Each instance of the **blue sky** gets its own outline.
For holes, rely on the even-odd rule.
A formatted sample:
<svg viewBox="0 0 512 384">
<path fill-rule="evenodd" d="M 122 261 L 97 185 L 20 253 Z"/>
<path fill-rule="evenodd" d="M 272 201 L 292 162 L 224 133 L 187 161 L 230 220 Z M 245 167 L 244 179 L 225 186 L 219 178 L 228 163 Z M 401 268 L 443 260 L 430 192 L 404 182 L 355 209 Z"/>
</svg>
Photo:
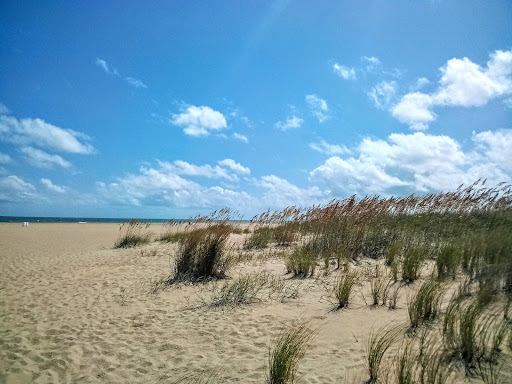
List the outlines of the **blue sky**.
<svg viewBox="0 0 512 384">
<path fill-rule="evenodd" d="M 22 215 L 168 218 L 189 216 L 228 206 L 249 216 L 268 209 L 279 209 L 289 205 L 309 206 L 356 194 L 398 195 L 447 191 L 486 177 L 489 184 L 512 181 L 512 3 L 508 1 L 437 0 L 344 2 L 262 1 L 151 2 L 49 1 L 1 2 L 0 7 L 0 215 Z"/>
</svg>

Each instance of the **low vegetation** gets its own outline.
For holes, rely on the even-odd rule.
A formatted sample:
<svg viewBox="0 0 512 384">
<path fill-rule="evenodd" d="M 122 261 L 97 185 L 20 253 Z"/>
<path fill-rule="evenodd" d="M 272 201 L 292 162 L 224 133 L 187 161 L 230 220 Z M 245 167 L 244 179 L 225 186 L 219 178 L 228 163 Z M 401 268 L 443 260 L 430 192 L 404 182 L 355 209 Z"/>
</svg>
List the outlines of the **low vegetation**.
<svg viewBox="0 0 512 384">
<path fill-rule="evenodd" d="M 291 207 L 279 212 L 266 212 L 253 218 L 248 226 L 251 233 L 214 214 L 207 218 L 194 218 L 191 225 L 162 235 L 158 240 L 178 242 L 176 254 L 171 255 L 174 262 L 173 281 L 214 281 L 204 285 L 210 294 L 203 299 L 202 305 L 211 308 L 236 309 L 242 306 L 263 302 L 272 296 L 292 298 L 299 293 L 289 282 L 312 283 L 318 282 L 327 288 L 328 299 L 336 308 L 352 311 L 356 300 L 366 301 L 369 318 L 389 309 L 398 309 L 395 316 L 404 315 L 403 324 L 386 326 L 368 332 L 365 357 L 368 382 L 444 384 L 467 377 L 487 383 L 501 383 L 511 378 L 500 368 L 506 363 L 509 369 L 512 365 L 512 324 L 510 320 L 512 303 L 512 188 L 503 184 L 490 188 L 480 182 L 453 192 L 415 196 L 381 198 L 377 196 L 358 199 L 354 196 L 325 205 L 302 209 Z M 270 350 L 266 383 L 290 383 L 297 380 L 297 368 L 314 334 L 308 326 L 301 324 L 282 334 Z M 285 264 L 280 277 L 247 273 L 226 281 L 215 281 L 228 276 L 235 261 L 245 266 L 254 262 L 266 263 L 270 261 Z M 399 297 L 407 292 L 407 311 L 397 305 Z M 126 228 L 126 234 L 148 229 L 135 226 Z M 234 238 L 244 242 L 233 250 L 230 242 Z M 333 312 L 332 316 L 346 316 L 345 311 Z M 239 256 L 251 253 L 252 258 Z M 235 233 L 246 236 L 231 237 Z"/>
<path fill-rule="evenodd" d="M 149 243 L 151 240 L 153 235 L 148 229 L 150 224 L 136 219 L 132 219 L 127 222 L 121 225 L 119 231 L 119 235 L 114 245 L 114 249 L 123 248 L 128 248 L 137 246 Z"/>
</svg>

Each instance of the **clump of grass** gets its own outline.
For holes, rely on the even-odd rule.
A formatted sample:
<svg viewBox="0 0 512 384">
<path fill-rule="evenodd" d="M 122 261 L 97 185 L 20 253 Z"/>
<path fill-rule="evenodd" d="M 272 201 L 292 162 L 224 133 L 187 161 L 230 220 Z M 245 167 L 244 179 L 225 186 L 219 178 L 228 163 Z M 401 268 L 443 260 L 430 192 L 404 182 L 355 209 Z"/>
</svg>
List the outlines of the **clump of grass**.
<svg viewBox="0 0 512 384">
<path fill-rule="evenodd" d="M 337 308 L 342 308 L 347 307 L 351 299 L 353 289 L 357 282 L 360 274 L 356 271 L 352 271 L 345 274 L 341 274 L 336 278 L 333 289 L 332 293 L 336 300 Z"/>
<path fill-rule="evenodd" d="M 173 384 L 214 384 L 221 383 L 220 374 L 215 370 L 210 369 L 206 369 L 198 373 L 186 373 L 175 378 L 169 383 Z M 165 375 L 159 382 L 166 378 Z"/>
<path fill-rule="evenodd" d="M 401 285 L 395 282 L 393 286 L 392 285 L 393 288 L 391 292 L 391 295 L 389 299 L 389 307 L 387 307 L 391 310 L 395 310 L 397 307 L 398 300 L 399 296 L 399 292 L 402 287 Z"/>
<path fill-rule="evenodd" d="M 206 227 L 193 230 L 187 233 L 187 236 L 180 240 L 176 259 L 174 275 L 176 280 L 185 279 L 191 279 L 195 280 L 215 277 L 220 278 L 224 277 L 231 264 L 231 257 L 226 253 L 225 245 L 230 232 L 230 227 L 228 226 L 214 224 Z"/>
<path fill-rule="evenodd" d="M 164 242 L 170 243 L 179 242 L 184 240 L 188 234 L 187 232 L 174 232 L 168 231 L 161 234 L 158 239 L 159 241 Z"/>
<path fill-rule="evenodd" d="M 273 240 L 273 233 L 272 229 L 268 226 L 261 226 L 263 227 L 256 228 L 252 234 L 245 239 L 244 245 L 244 249 L 262 249 L 267 247 Z"/>
<path fill-rule="evenodd" d="M 478 296 L 469 300 L 459 296 L 454 296 L 449 303 L 443 326 L 443 339 L 446 349 L 450 351 L 453 359 L 462 362 L 466 370 L 466 373 L 479 372 L 494 374 L 485 370 L 486 364 L 497 364 L 502 346 L 510 329 L 510 324 L 501 315 L 501 309 L 488 301 L 487 297 L 483 298 Z"/>
<path fill-rule="evenodd" d="M 220 289 L 214 289 L 208 302 L 206 303 L 208 307 L 217 308 L 224 307 L 228 307 L 232 308 L 250 304 L 261 300 L 260 295 L 261 291 L 264 289 L 268 282 L 268 276 L 264 274 L 258 274 L 243 276 L 232 282 L 225 282 Z"/>
<path fill-rule="evenodd" d="M 395 240 L 389 247 L 387 247 L 384 253 L 386 265 L 388 266 L 392 266 L 395 261 L 400 254 L 401 254 L 403 247 L 403 242 L 400 238 L 399 240 Z"/>
<path fill-rule="evenodd" d="M 441 247 L 438 256 L 437 254 L 436 262 L 438 277 L 443 278 L 449 276 L 455 279 L 459 266 L 461 262 L 461 254 L 460 256 L 459 248 L 452 244 L 446 244 Z"/>
<path fill-rule="evenodd" d="M 300 323 L 283 332 L 278 338 L 269 352 L 269 364 L 266 384 L 281 384 L 294 383 L 296 378 L 298 366 L 305 354 L 316 332 L 309 327 L 306 323 Z"/>
<path fill-rule="evenodd" d="M 384 274 L 381 270 L 379 266 L 376 266 L 373 275 L 370 279 L 370 293 L 372 300 L 372 306 L 377 307 L 379 304 L 379 302 L 382 302 L 382 306 L 386 304 L 389 292 L 393 282 L 388 278 Z"/>
<path fill-rule="evenodd" d="M 434 280 L 428 280 L 423 283 L 414 297 L 408 302 L 408 312 L 411 325 L 411 331 L 418 327 L 421 323 L 434 320 L 438 317 L 440 308 L 440 302 L 443 295 L 444 291 L 440 283 Z"/>
<path fill-rule="evenodd" d="M 380 367 L 385 354 L 390 347 L 399 339 L 404 328 L 400 326 L 384 326 L 376 331 L 371 329 L 367 342 L 366 349 L 366 364 L 370 378 L 367 382 L 368 384 L 373 383 L 377 383 L 380 375 Z"/>
<path fill-rule="evenodd" d="M 317 265 L 317 254 L 315 251 L 314 247 L 312 247 L 308 244 L 302 246 L 297 248 L 287 257 L 285 262 L 288 273 L 292 272 L 296 276 L 313 276 Z"/>
<path fill-rule="evenodd" d="M 426 250 L 425 246 L 421 245 L 415 245 L 406 248 L 403 256 L 402 265 L 402 279 L 407 282 L 412 282 L 416 280 L 419 276 L 420 271 L 426 256 Z"/>
<path fill-rule="evenodd" d="M 117 240 L 114 245 L 114 249 L 123 248 L 128 248 L 149 243 L 152 237 L 152 233 L 148 231 L 149 223 L 142 222 L 136 219 L 130 219 L 128 222 L 123 224 L 120 228 L 120 232 Z"/>
</svg>

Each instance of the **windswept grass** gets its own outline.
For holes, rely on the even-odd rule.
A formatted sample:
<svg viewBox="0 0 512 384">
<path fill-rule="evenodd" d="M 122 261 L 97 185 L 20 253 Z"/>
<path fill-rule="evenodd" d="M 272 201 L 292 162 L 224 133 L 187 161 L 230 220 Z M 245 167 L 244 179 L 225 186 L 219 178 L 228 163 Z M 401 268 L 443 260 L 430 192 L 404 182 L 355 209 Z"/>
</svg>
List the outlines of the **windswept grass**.
<svg viewBox="0 0 512 384">
<path fill-rule="evenodd" d="M 266 382 L 269 384 L 283 384 L 294 383 L 297 378 L 297 372 L 299 364 L 306 352 L 316 332 L 303 322 L 290 328 L 282 333 L 275 342 L 269 352 L 268 373 Z"/>
<path fill-rule="evenodd" d="M 213 224 L 203 228 L 201 228 L 190 231 L 179 243 L 179 248 L 176 259 L 174 277 L 176 280 L 185 279 L 200 280 L 214 277 L 219 278 L 224 277 L 231 264 L 231 259 L 225 247 L 227 239 L 230 233 L 230 227 L 222 225 Z"/>
<path fill-rule="evenodd" d="M 332 294 L 335 297 L 336 301 L 337 308 L 343 308 L 347 307 L 351 299 L 352 293 L 354 287 L 357 283 L 360 276 L 357 271 L 352 271 L 345 274 L 341 274 L 336 278 L 333 289 Z"/>
<path fill-rule="evenodd" d="M 422 323 L 432 321 L 438 317 L 440 310 L 440 303 L 441 299 L 444 294 L 444 290 L 439 282 L 432 280 L 428 280 L 423 283 L 414 297 L 408 302 L 408 312 L 412 331 Z"/>
<path fill-rule="evenodd" d="M 114 245 L 114 249 L 123 248 L 128 248 L 149 243 L 152 237 L 152 233 L 147 230 L 150 225 L 151 224 L 140 221 L 136 219 L 130 219 L 129 222 L 125 223 L 120 226 L 118 239 L 116 241 Z"/>
<path fill-rule="evenodd" d="M 391 345 L 398 341 L 403 332 L 403 326 L 386 326 L 376 330 L 372 329 L 369 334 L 366 346 L 366 365 L 369 375 L 369 379 L 366 384 L 377 383 L 381 373 L 381 366 L 384 356 Z"/>
</svg>

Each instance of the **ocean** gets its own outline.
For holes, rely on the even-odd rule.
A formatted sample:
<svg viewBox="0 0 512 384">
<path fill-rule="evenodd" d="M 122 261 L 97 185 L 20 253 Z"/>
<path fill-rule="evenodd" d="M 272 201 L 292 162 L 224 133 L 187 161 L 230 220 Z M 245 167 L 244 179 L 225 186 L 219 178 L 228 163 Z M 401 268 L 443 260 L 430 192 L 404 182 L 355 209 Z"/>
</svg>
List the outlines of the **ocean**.
<svg viewBox="0 0 512 384">
<path fill-rule="evenodd" d="M 24 222 L 35 223 L 82 223 L 84 222 L 89 223 L 121 223 L 128 222 L 131 218 L 102 218 L 80 217 L 36 217 L 14 216 L 0 216 L 0 222 L 7 222 L 20 223 Z M 164 223 L 169 221 L 169 219 L 137 219 L 144 222 L 155 223 Z M 189 221 L 184 219 L 177 219 L 173 222 L 184 222 Z"/>
</svg>

